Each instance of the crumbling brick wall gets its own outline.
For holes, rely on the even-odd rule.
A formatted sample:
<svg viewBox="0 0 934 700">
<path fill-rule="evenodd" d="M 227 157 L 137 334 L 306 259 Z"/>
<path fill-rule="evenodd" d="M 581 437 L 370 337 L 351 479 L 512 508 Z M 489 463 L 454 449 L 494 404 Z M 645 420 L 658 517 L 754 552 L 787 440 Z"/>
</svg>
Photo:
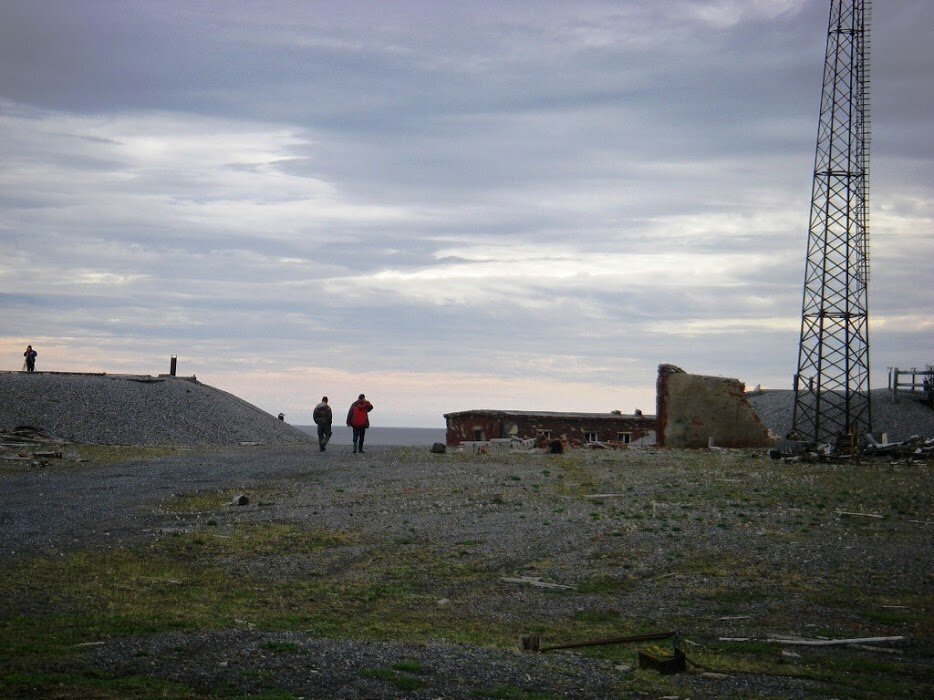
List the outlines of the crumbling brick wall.
<svg viewBox="0 0 934 700">
<path fill-rule="evenodd" d="M 736 379 L 689 374 L 674 365 L 661 364 L 658 369 L 656 392 L 657 410 L 657 442 L 660 446 L 693 448 L 709 446 L 711 438 L 714 445 L 722 447 L 759 447 L 773 444 L 768 431 L 746 399 L 744 384 Z"/>
</svg>

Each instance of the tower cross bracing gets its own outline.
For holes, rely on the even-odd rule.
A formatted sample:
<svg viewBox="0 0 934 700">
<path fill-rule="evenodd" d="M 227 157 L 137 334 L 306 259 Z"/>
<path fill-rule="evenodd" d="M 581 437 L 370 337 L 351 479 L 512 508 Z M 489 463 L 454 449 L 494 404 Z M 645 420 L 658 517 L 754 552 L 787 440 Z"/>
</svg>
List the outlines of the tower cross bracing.
<svg viewBox="0 0 934 700">
<path fill-rule="evenodd" d="M 794 378 L 795 399 L 792 431 L 798 438 L 819 442 L 836 442 L 840 436 L 862 435 L 871 430 L 868 315 L 869 253 L 869 28 L 870 0 L 831 0 L 812 190 L 797 371 Z"/>
</svg>

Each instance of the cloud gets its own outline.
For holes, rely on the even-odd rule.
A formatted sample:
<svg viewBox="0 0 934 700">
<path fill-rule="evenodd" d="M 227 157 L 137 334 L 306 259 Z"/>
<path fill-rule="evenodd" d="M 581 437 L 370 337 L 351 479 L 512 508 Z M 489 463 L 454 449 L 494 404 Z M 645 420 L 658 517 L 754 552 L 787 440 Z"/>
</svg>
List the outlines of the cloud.
<svg viewBox="0 0 934 700">
<path fill-rule="evenodd" d="M 359 382 L 378 389 L 388 425 L 433 425 L 443 411 L 477 406 L 581 410 L 648 405 L 659 361 L 766 385 L 789 386 L 795 360 L 826 14 L 819 3 L 713 0 L 642 3 L 384 3 L 62 3 L 37 0 L 0 8 L 0 297 L 3 319 L 0 347 L 15 362 L 25 342 L 41 345 L 45 367 L 101 371 L 163 371 L 166 356 L 178 353 L 183 367 L 298 423 L 308 397 L 331 385 L 355 397 Z M 874 366 L 924 364 L 933 336 L 926 319 L 932 239 L 934 155 L 929 145 L 931 55 L 922 51 L 934 4 L 904 0 L 878 8 L 874 19 L 871 320 Z"/>
</svg>

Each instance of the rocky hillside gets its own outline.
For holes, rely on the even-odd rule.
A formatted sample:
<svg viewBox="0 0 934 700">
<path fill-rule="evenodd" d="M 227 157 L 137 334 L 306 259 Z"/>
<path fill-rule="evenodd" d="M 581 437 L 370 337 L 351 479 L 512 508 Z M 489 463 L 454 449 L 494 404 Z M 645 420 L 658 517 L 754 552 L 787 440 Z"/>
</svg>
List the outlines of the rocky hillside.
<svg viewBox="0 0 934 700">
<path fill-rule="evenodd" d="M 309 435 L 231 394 L 201 383 L 192 378 L 91 374 L 2 372 L 0 376 L 0 430 L 9 430 L 23 425 L 38 428 L 55 437 L 78 443 L 136 445 L 234 445 L 244 442 L 255 442 L 267 445 L 309 444 L 315 442 Z"/>
</svg>

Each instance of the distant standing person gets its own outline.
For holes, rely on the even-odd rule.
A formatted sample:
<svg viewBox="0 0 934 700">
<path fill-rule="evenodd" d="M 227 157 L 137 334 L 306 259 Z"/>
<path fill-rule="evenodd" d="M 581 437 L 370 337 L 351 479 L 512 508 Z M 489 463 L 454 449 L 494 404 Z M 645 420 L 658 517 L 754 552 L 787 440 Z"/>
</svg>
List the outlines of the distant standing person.
<svg viewBox="0 0 934 700">
<path fill-rule="evenodd" d="M 368 413 L 373 410 L 373 405 L 366 399 L 365 395 L 361 393 L 358 398 L 351 406 L 347 415 L 346 424 L 352 428 L 353 432 L 353 453 L 363 453 L 364 439 L 366 430 L 369 426 L 369 422 Z"/>
<path fill-rule="evenodd" d="M 31 345 L 28 345 L 24 353 L 26 372 L 34 372 L 35 368 L 35 363 L 36 357 L 38 353 L 33 349 Z"/>
<path fill-rule="evenodd" d="M 328 396 L 323 396 L 321 402 L 314 407 L 313 415 L 313 419 L 317 427 L 317 432 L 320 452 L 324 452 L 326 445 L 332 434 L 332 411 L 328 403 Z"/>
</svg>

